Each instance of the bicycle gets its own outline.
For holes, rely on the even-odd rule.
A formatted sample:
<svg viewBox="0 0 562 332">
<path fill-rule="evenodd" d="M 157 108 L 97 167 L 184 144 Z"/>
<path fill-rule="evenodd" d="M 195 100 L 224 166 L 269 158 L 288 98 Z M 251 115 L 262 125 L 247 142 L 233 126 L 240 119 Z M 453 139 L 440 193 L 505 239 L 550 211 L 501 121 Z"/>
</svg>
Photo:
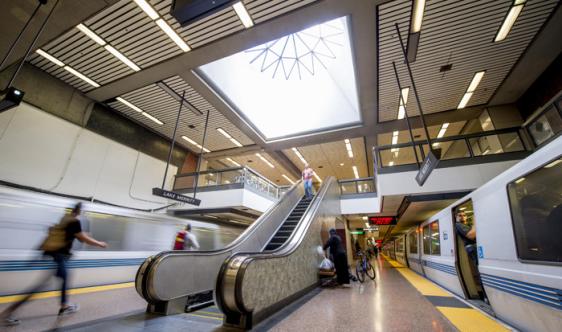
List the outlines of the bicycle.
<svg viewBox="0 0 562 332">
<path fill-rule="evenodd" d="M 365 254 L 361 251 L 359 251 L 358 254 L 360 258 L 357 263 L 356 266 L 356 275 L 358 280 L 362 283 L 365 281 L 365 275 L 369 276 L 370 280 L 375 280 L 376 276 L 376 274 L 375 270 L 367 258 Z"/>
</svg>

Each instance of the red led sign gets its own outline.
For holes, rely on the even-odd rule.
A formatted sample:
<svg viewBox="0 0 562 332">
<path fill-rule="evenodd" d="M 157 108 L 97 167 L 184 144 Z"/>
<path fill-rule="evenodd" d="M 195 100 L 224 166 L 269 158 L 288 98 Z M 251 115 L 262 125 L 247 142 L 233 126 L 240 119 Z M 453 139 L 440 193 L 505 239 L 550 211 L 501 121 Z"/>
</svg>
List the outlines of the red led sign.
<svg viewBox="0 0 562 332">
<path fill-rule="evenodd" d="M 396 222 L 396 217 L 392 216 L 372 216 L 374 217 L 369 217 L 369 221 L 371 224 L 378 225 L 396 225 L 397 221 Z"/>
</svg>

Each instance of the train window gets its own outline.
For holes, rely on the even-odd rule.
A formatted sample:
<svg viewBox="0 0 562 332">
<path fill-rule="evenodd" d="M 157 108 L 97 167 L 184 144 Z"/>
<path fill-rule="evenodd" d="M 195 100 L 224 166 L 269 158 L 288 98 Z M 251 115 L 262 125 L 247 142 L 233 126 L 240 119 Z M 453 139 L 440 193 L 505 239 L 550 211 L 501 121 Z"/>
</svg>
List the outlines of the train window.
<svg viewBox="0 0 562 332">
<path fill-rule="evenodd" d="M 533 261 L 562 262 L 562 241 L 559 240 L 562 233 L 562 156 L 559 157 L 540 168 L 508 184 L 507 188 L 519 259 Z"/>
<path fill-rule="evenodd" d="M 434 255 L 440 255 L 440 238 L 439 227 L 439 223 L 440 222 L 436 221 L 432 223 L 431 223 L 429 229 L 430 227 L 431 239 L 431 254 Z"/>
<path fill-rule="evenodd" d="M 413 232 L 408 235 L 409 248 L 409 252 L 412 254 L 417 254 L 418 251 L 417 250 L 418 245 L 417 242 L 417 229 L 416 232 Z"/>
<path fill-rule="evenodd" d="M 424 254 L 428 255 L 432 254 L 430 252 L 430 230 L 428 225 L 427 225 L 423 227 L 423 250 Z"/>
</svg>

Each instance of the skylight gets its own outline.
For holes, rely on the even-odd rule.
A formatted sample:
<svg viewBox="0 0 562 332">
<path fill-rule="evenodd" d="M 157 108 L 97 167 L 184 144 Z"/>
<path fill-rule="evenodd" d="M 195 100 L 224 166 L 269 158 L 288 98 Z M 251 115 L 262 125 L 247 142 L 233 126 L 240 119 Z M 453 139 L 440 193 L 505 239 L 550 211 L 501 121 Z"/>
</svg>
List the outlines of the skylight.
<svg viewBox="0 0 562 332">
<path fill-rule="evenodd" d="M 244 119 L 266 140 L 273 140 L 308 133 L 356 125 L 361 122 L 356 86 L 355 74 L 347 18 L 341 17 L 280 38 L 199 67 L 196 73 L 205 81 Z"/>
</svg>

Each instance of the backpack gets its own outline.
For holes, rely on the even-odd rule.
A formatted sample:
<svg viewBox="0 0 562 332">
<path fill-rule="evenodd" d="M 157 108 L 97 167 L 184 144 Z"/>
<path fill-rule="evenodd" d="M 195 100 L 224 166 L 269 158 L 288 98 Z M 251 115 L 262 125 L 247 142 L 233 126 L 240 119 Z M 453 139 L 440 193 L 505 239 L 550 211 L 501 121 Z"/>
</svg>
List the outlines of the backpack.
<svg viewBox="0 0 562 332">
<path fill-rule="evenodd" d="M 177 233 L 174 245 L 174 250 L 184 250 L 185 246 L 186 232 L 182 230 Z"/>
<path fill-rule="evenodd" d="M 58 251 L 62 249 L 67 245 L 66 236 L 66 228 L 68 224 L 72 219 L 66 216 L 57 224 L 49 228 L 48 234 L 46 238 L 41 245 L 40 249 L 46 252 L 54 252 Z"/>
</svg>

